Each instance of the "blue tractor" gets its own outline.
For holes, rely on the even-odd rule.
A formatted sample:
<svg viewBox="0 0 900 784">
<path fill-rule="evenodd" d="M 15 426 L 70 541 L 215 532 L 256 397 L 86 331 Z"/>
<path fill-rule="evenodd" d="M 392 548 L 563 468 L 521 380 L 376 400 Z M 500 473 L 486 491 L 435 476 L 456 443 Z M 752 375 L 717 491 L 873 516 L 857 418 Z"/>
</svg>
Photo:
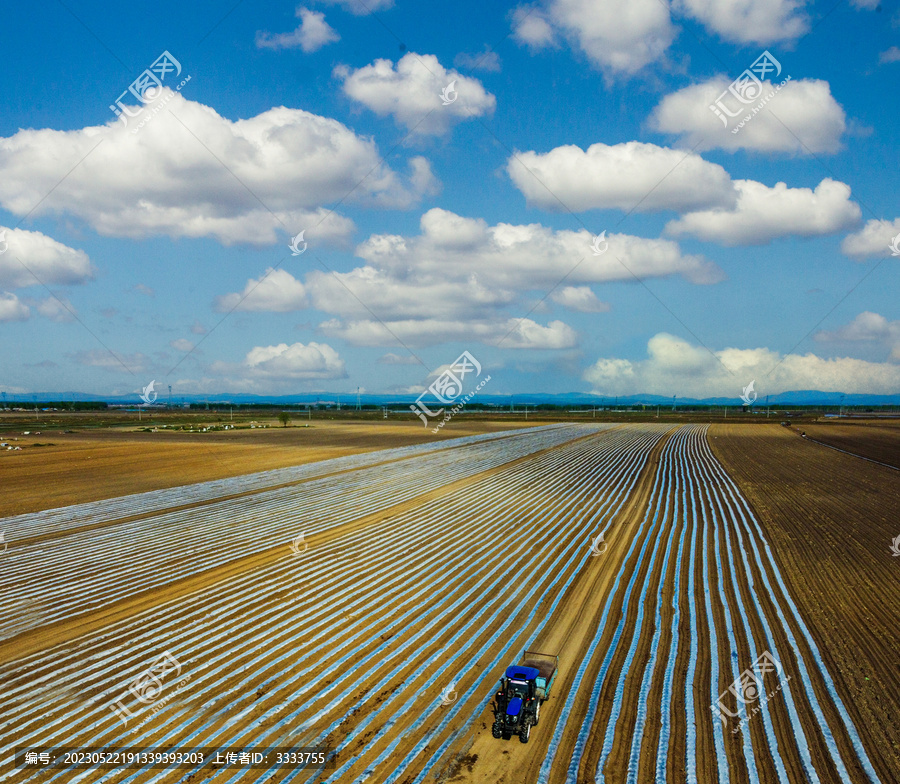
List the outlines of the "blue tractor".
<svg viewBox="0 0 900 784">
<path fill-rule="evenodd" d="M 494 718 L 492 733 L 494 737 L 508 739 L 513 735 L 518 735 L 520 742 L 528 743 L 532 726 L 537 726 L 540 716 L 541 705 L 549 696 L 558 668 L 558 656 L 526 651 L 519 664 L 508 667 L 493 700 Z"/>
</svg>

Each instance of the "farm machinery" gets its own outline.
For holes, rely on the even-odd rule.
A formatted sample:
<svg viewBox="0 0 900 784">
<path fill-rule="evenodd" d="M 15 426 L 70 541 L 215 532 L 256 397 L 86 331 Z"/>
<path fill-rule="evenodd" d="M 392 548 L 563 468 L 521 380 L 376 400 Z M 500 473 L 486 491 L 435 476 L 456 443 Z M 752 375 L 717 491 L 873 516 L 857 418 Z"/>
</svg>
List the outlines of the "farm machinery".
<svg viewBox="0 0 900 784">
<path fill-rule="evenodd" d="M 508 666 L 500 683 L 500 690 L 496 692 L 493 703 L 494 717 L 492 731 L 493 737 L 508 739 L 514 734 L 518 735 L 520 742 L 527 743 L 530 736 L 531 727 L 538 725 L 542 703 L 548 699 L 558 668 L 558 656 L 529 651 L 525 651 L 519 664 Z"/>
</svg>

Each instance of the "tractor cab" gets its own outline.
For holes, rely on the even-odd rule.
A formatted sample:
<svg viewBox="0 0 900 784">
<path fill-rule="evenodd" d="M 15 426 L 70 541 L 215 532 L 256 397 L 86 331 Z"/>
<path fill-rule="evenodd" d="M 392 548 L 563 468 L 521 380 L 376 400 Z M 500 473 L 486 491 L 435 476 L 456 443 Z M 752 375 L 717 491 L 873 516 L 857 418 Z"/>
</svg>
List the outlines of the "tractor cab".
<svg viewBox="0 0 900 784">
<path fill-rule="evenodd" d="M 558 656 L 525 651 L 522 662 L 506 668 L 505 675 L 500 680 L 500 689 L 496 692 L 493 706 L 494 710 L 494 720 L 492 731 L 493 737 L 508 739 L 513 735 L 518 735 L 522 744 L 529 741 L 531 726 L 538 726 L 541 705 L 549 696 L 558 666 Z"/>
</svg>

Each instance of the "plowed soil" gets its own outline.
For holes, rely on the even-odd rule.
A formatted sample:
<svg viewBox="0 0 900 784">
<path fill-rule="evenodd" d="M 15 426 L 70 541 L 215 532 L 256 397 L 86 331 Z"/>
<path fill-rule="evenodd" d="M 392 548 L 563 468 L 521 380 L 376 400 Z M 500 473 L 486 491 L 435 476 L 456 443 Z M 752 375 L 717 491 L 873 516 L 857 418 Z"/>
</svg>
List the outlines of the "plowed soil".
<svg viewBox="0 0 900 784">
<path fill-rule="evenodd" d="M 900 781 L 900 681 L 897 662 L 900 649 L 900 558 L 893 557 L 890 546 L 900 532 L 900 472 L 824 448 L 778 426 L 751 429 L 716 424 L 710 428 L 710 444 L 753 507 L 776 554 L 789 588 L 819 647 L 838 688 L 883 781 Z M 900 449 L 900 430 L 883 427 L 873 434 L 868 427 L 827 425 L 804 428 L 851 450 L 888 458 Z"/>
</svg>

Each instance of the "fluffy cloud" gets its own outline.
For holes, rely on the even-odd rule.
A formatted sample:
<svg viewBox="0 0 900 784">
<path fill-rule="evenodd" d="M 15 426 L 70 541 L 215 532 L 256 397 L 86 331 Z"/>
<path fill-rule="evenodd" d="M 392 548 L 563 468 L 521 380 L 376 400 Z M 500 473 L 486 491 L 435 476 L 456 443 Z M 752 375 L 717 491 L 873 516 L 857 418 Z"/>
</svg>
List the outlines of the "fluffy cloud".
<svg viewBox="0 0 900 784">
<path fill-rule="evenodd" d="M 300 47 L 306 54 L 316 51 L 329 43 L 339 41 L 341 36 L 325 22 L 324 14 L 301 7 L 297 7 L 296 16 L 301 18 L 301 24 L 293 31 L 289 33 L 273 34 L 259 30 L 256 35 L 256 45 L 259 48 L 284 49 Z"/>
<path fill-rule="evenodd" d="M 609 312 L 610 304 L 600 301 L 592 290 L 586 286 L 567 286 L 553 292 L 551 299 L 555 302 L 571 310 L 588 313 Z"/>
<path fill-rule="evenodd" d="M 208 107 L 165 89 L 157 102 L 168 101 L 157 115 L 144 111 L 153 120 L 137 134 L 131 133 L 139 118 L 130 119 L 127 127 L 118 121 L 74 131 L 24 130 L 0 141 L 0 207 L 24 216 L 49 193 L 36 213 L 65 213 L 81 218 L 101 234 L 137 238 L 160 235 L 176 237 L 213 237 L 223 243 L 273 243 L 286 225 L 292 231 L 306 228 L 308 241 L 346 238 L 353 229 L 351 221 L 317 206 L 342 199 L 380 206 L 409 206 L 423 193 L 417 188 L 434 186 L 422 167 L 424 159 L 413 162 L 413 183 L 402 178 L 382 162 L 375 142 L 359 137 L 340 122 L 295 108 L 277 107 L 245 120 L 230 121 Z M 85 159 L 59 184 L 61 166 L 73 166 Z"/>
<path fill-rule="evenodd" d="M 883 64 L 900 61 L 900 48 L 893 46 L 879 54 L 879 63 Z"/>
<path fill-rule="evenodd" d="M 547 15 L 538 6 L 519 6 L 512 15 L 513 38 L 519 43 L 526 46 L 533 51 L 539 50 L 555 44 L 556 35 Z"/>
<path fill-rule="evenodd" d="M 875 343 L 889 350 L 891 359 L 895 361 L 900 361 L 900 320 L 890 321 L 879 314 L 867 311 L 860 314 L 851 322 L 833 331 L 820 331 L 814 335 L 814 339 L 821 342 L 866 342 Z"/>
<path fill-rule="evenodd" d="M 0 286 L 12 288 L 44 284 L 79 284 L 92 280 L 94 272 L 87 254 L 69 247 L 39 232 L 0 227 L 0 248 L 3 252 L 0 256 Z"/>
<path fill-rule="evenodd" d="M 521 305 L 527 291 L 548 291 L 565 278 L 568 287 L 554 300 L 568 307 L 596 312 L 603 304 L 577 288 L 581 285 L 679 274 L 694 283 L 705 284 L 722 280 L 721 269 L 701 257 L 682 254 L 677 244 L 671 240 L 641 238 L 623 234 L 607 234 L 608 250 L 598 257 L 591 252 L 592 235 L 586 231 L 555 231 L 539 224 L 515 225 L 502 223 L 490 227 L 484 220 L 464 217 L 436 207 L 421 216 L 419 236 L 372 235 L 355 250 L 365 265 L 346 272 L 326 273 L 312 269 L 302 283 L 285 270 L 275 271 L 262 281 L 250 280 L 243 291 L 218 298 L 216 309 L 228 311 L 248 294 L 240 309 L 284 312 L 306 308 L 309 304 L 319 310 L 353 320 L 409 321 L 413 323 L 459 320 L 462 326 L 473 320 L 494 325 L 503 307 Z"/>
<path fill-rule="evenodd" d="M 228 294 L 217 298 L 214 304 L 214 309 L 219 312 L 244 311 L 287 312 L 305 309 L 308 303 L 305 287 L 286 270 L 269 268 L 260 279 L 249 279 L 242 292 Z"/>
<path fill-rule="evenodd" d="M 490 226 L 483 220 L 464 217 L 435 207 L 425 213 L 420 220 L 421 234 L 415 238 L 392 235 L 373 235 L 357 248 L 357 255 L 371 267 L 388 273 L 399 280 L 422 282 L 452 279 L 482 286 L 491 296 L 500 297 L 503 291 L 516 292 L 545 289 L 557 284 L 566 275 L 568 284 L 595 283 L 679 274 L 696 283 L 711 283 L 722 279 L 719 269 L 701 257 L 682 254 L 676 243 L 665 240 L 646 239 L 624 234 L 607 234 L 608 250 L 598 257 L 591 252 L 592 235 L 586 231 L 555 231 L 539 224 L 518 225 L 503 223 Z"/>
<path fill-rule="evenodd" d="M 726 76 L 718 76 L 704 82 L 686 87 L 666 96 L 655 109 L 650 120 L 651 127 L 662 133 L 679 135 L 682 144 L 698 149 L 751 150 L 760 152 L 833 153 L 840 149 L 842 137 L 847 128 L 845 112 L 833 97 L 828 81 L 813 79 L 789 80 L 737 133 L 733 132 L 739 122 L 787 77 L 783 72 L 777 81 L 764 81 L 760 99 L 748 105 L 741 104 L 731 94 L 725 99 L 727 111 L 740 113 L 735 118 L 728 118 L 728 126 L 710 109 L 733 81 Z"/>
<path fill-rule="evenodd" d="M 731 207 L 735 202 L 736 194 L 729 175 L 721 166 L 705 161 L 698 155 L 645 143 L 632 141 L 613 145 L 598 143 L 590 146 L 586 151 L 574 145 L 560 146 L 543 155 L 534 151 L 517 153 L 507 161 L 507 171 L 514 184 L 525 196 L 529 205 L 556 211 L 568 209 L 578 212 L 590 209 L 617 208 L 627 210 L 634 208 L 639 211 L 670 210 L 682 211 L 710 207 Z"/>
<path fill-rule="evenodd" d="M 752 379 L 760 396 L 794 390 L 816 390 L 852 393 L 892 394 L 900 384 L 900 366 L 889 363 L 874 363 L 847 357 L 828 359 L 810 353 L 783 355 L 765 348 L 747 349 L 728 348 L 711 354 L 706 349 L 665 333 L 659 333 L 648 341 L 647 359 L 636 361 L 614 358 L 601 358 L 585 371 L 584 378 L 592 384 L 593 391 L 600 394 L 650 394 L 702 398 L 720 396 L 736 398 Z"/>
<path fill-rule="evenodd" d="M 455 321 L 434 319 L 387 321 L 383 323 L 369 319 L 346 322 L 335 319 L 320 324 L 320 329 L 327 335 L 341 338 L 354 345 L 374 347 L 396 345 L 399 338 L 405 345 L 418 347 L 450 342 L 475 340 L 485 344 L 513 349 L 561 349 L 573 347 L 577 341 L 577 335 L 569 326 L 557 319 L 544 326 L 529 319 L 502 319 L 494 318 L 474 321 Z"/>
<path fill-rule="evenodd" d="M 515 314 L 527 308 L 528 292 L 548 292 L 565 280 L 567 286 L 553 296 L 555 302 L 574 311 L 601 312 L 608 308 L 587 288 L 588 284 L 679 275 L 697 284 L 717 283 L 723 276 L 720 269 L 702 257 L 682 254 L 676 242 L 662 239 L 646 239 L 623 234 L 607 234 L 608 249 L 597 257 L 591 250 L 593 236 L 587 231 L 556 231 L 540 225 L 489 224 L 434 207 L 421 217 L 419 236 L 372 235 L 355 250 L 364 265 L 346 272 L 326 273 L 311 269 L 301 283 L 285 270 L 277 270 L 264 279 L 249 281 L 242 292 L 219 297 L 215 308 L 287 312 L 311 307 L 338 317 L 320 326 L 327 335 L 340 336 L 360 345 L 397 345 L 393 332 L 404 341 L 418 346 L 469 338 L 491 343 L 516 328 L 503 344 L 510 347 L 561 348 L 575 345 L 575 333 L 559 320 L 543 327 L 529 320 L 520 324 L 503 311 L 508 308 Z"/>
<path fill-rule="evenodd" d="M 21 302 L 15 294 L 10 292 L 2 292 L 0 295 L 0 323 L 5 322 L 27 320 L 30 316 L 30 310 L 25 304 Z"/>
<path fill-rule="evenodd" d="M 347 378 L 344 362 L 330 345 L 313 342 L 305 345 L 299 342 L 291 345 L 283 343 L 274 346 L 254 347 L 246 356 L 244 364 L 250 375 L 276 378 L 305 380 Z"/>
<path fill-rule="evenodd" d="M 810 20 L 803 11 L 807 0 L 676 0 L 673 7 L 702 23 L 706 28 L 727 40 L 737 43 L 769 44 L 777 42 L 795 40 L 807 32 Z"/>
<path fill-rule="evenodd" d="M 891 246 L 896 246 L 900 251 L 900 239 L 895 241 L 894 237 L 900 237 L 900 217 L 892 221 L 882 220 L 869 220 L 861 231 L 847 236 L 843 241 L 841 247 L 842 251 L 849 256 L 860 259 L 893 255 Z"/>
<path fill-rule="evenodd" d="M 396 121 L 418 134 L 442 135 L 463 120 L 492 113 L 496 104 L 496 98 L 486 91 L 478 79 L 463 76 L 455 70 L 445 69 L 434 55 L 420 55 L 410 51 L 398 61 L 395 68 L 393 62 L 387 59 L 378 59 L 374 63 L 355 70 L 343 65 L 334 69 L 334 76 L 342 81 L 344 92 L 351 98 L 363 104 L 380 116 L 392 115 Z M 445 106 L 441 97 L 444 90 L 451 85 L 457 97 Z M 452 99 L 453 91 L 448 91 L 447 96 Z"/>
<path fill-rule="evenodd" d="M 728 246 L 765 244 L 774 239 L 789 236 L 811 237 L 831 234 L 856 225 L 860 219 L 860 207 L 850 200 L 850 186 L 826 178 L 813 190 L 806 188 L 789 188 L 783 183 L 778 183 L 772 188 L 751 180 L 739 180 L 734 182 L 739 192 L 738 202 L 734 210 L 715 210 L 692 212 L 666 225 L 666 232 L 677 236 L 687 234 Z"/>
<path fill-rule="evenodd" d="M 659 0 L 551 0 L 545 12 L 520 6 L 514 13 L 512 21 L 515 39 L 533 49 L 539 49 L 552 43 L 557 32 L 585 54 L 588 59 L 608 76 L 619 75 L 632 75 L 663 56 L 676 35 L 666 3 Z"/>
</svg>

